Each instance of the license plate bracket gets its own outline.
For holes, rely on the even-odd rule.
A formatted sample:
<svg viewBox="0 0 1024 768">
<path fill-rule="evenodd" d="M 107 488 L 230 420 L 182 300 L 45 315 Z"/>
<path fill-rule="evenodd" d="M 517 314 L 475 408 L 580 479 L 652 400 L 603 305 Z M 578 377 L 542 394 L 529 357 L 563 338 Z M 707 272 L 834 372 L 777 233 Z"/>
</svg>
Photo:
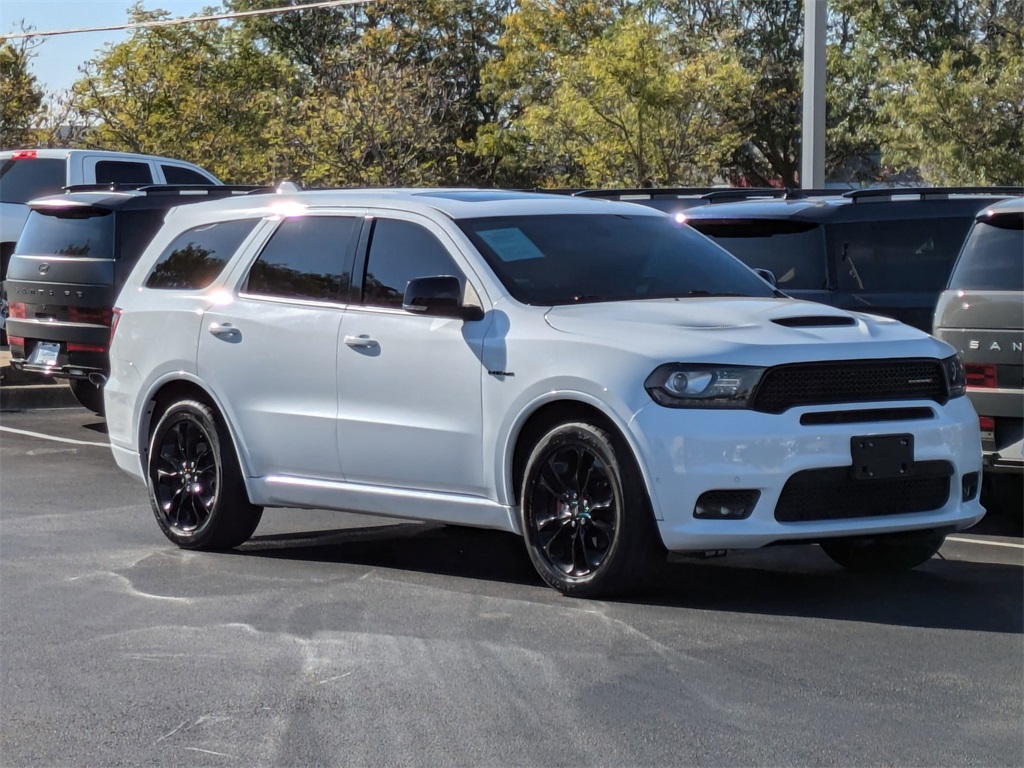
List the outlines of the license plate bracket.
<svg viewBox="0 0 1024 768">
<path fill-rule="evenodd" d="M 914 436 L 908 433 L 902 434 L 864 436 L 851 437 L 851 453 L 852 457 L 851 478 L 858 480 L 874 480 L 908 476 L 914 473 Z"/>
<path fill-rule="evenodd" d="M 56 365 L 60 351 L 61 343 L 49 342 L 37 342 L 32 352 L 27 361 L 28 365 L 40 365 L 50 367 Z"/>
</svg>

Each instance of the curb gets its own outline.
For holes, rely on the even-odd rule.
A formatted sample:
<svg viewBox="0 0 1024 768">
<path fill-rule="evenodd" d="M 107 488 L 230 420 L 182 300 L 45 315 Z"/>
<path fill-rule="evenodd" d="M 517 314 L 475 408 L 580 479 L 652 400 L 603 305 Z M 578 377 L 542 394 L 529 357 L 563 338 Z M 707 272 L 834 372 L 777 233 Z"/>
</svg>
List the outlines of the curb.
<svg viewBox="0 0 1024 768">
<path fill-rule="evenodd" d="M 34 385 L 20 385 L 0 387 L 0 410 L 6 411 L 79 406 L 69 386 L 65 384 L 38 384 Z"/>
</svg>

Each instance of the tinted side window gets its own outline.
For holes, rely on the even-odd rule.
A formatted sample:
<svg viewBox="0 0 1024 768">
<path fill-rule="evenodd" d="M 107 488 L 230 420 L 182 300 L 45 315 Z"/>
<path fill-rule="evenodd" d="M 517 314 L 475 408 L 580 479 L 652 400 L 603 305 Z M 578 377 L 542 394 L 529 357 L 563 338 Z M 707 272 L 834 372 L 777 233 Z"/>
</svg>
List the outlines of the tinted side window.
<svg viewBox="0 0 1024 768">
<path fill-rule="evenodd" d="M 196 185 L 194 184 L 205 185 L 212 184 L 211 180 L 205 176 L 193 170 L 179 166 L 167 165 L 160 165 L 167 184 Z"/>
<path fill-rule="evenodd" d="M 352 217 L 328 216 L 311 216 L 284 220 L 250 269 L 245 289 L 248 293 L 287 298 L 330 301 L 338 301 L 343 288 L 348 292 L 348 267 L 346 257 L 352 237 L 358 230 L 360 220 Z"/>
<path fill-rule="evenodd" d="M 96 182 L 101 184 L 106 183 L 133 184 L 150 184 L 153 180 L 149 163 L 117 161 L 99 161 L 96 165 Z"/>
<path fill-rule="evenodd" d="M 838 289 L 846 291 L 901 292 L 920 291 L 939 291 L 944 288 L 973 217 L 942 218 L 863 222 L 833 225 L 831 231 L 832 247 L 836 260 Z"/>
<path fill-rule="evenodd" d="M 167 246 L 156 262 L 146 282 L 146 288 L 190 290 L 202 289 L 210 285 L 243 241 L 252 231 L 258 222 L 257 218 L 245 220 L 220 222 L 191 229 L 183 233 Z"/>
<path fill-rule="evenodd" d="M 775 274 L 781 289 L 823 290 L 827 288 L 826 248 L 822 228 L 815 223 L 783 220 L 760 219 L 714 220 L 692 219 L 688 223 L 694 228 L 713 239 L 750 267 L 769 269 Z"/>
<path fill-rule="evenodd" d="M 1024 215 L 1017 213 L 1009 213 L 978 222 L 971 231 L 950 281 L 949 288 L 963 290 L 1024 291 Z"/>
<path fill-rule="evenodd" d="M 441 275 L 462 276 L 445 247 L 424 227 L 410 222 L 387 219 L 377 219 L 372 233 L 363 285 L 362 300 L 364 304 L 380 306 L 401 307 L 408 282 L 414 278 Z"/>
<path fill-rule="evenodd" d="M 15 253 L 42 256 L 54 255 L 99 258 L 112 258 L 114 254 L 114 215 L 109 209 L 65 210 L 49 212 L 34 211 L 30 213 L 16 246 Z"/>
<path fill-rule="evenodd" d="M 59 194 L 66 183 L 66 161 L 59 159 L 44 159 L 29 158 L 17 160 L 11 159 L 0 161 L 0 202 L 22 204 L 39 197 L 54 194 Z"/>
</svg>

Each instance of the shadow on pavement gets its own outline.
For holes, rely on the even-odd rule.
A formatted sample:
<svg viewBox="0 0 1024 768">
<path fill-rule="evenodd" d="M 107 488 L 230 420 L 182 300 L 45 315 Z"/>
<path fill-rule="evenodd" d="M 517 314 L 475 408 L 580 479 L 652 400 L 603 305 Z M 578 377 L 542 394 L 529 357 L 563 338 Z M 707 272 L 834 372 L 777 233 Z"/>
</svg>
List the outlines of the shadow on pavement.
<svg viewBox="0 0 1024 768">
<path fill-rule="evenodd" d="M 839 569 L 817 546 L 787 546 L 734 554 L 714 560 L 665 563 L 654 586 L 620 601 L 633 604 L 866 622 L 906 626 L 1007 633 L 1024 632 L 1024 570 L 1018 565 L 935 559 L 915 571 L 879 576 L 856 574 Z M 413 523 L 254 537 L 236 552 L 246 556 L 329 563 L 343 563 L 501 583 L 543 587 L 518 536 L 494 531 Z"/>
</svg>

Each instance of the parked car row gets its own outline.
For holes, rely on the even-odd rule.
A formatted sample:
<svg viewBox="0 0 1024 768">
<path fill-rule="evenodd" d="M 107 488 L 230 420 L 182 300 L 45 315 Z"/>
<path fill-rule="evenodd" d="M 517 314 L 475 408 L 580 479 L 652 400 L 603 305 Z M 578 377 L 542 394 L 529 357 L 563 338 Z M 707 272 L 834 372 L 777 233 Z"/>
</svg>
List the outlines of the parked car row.
<svg viewBox="0 0 1024 768">
<path fill-rule="evenodd" d="M 34 200 L 7 275 L 13 366 L 70 379 L 82 404 L 106 416 L 116 462 L 147 485 L 158 526 L 177 545 L 201 550 L 237 546 L 253 533 L 265 506 L 312 506 L 502 529 L 521 534 L 541 578 L 566 594 L 603 596 L 631 588 L 665 552 L 713 552 L 785 542 L 816 542 L 839 564 L 868 571 L 912 567 L 932 557 L 946 535 L 980 520 L 983 446 L 988 497 L 1012 504 L 1022 476 L 1021 291 L 1021 189 L 872 190 L 845 194 L 767 190 L 606 190 L 560 194 L 468 189 L 308 191 L 215 185 L 107 184 Z M 950 292 L 939 305 L 952 319 L 931 338 L 931 313 L 972 222 Z"/>
</svg>

